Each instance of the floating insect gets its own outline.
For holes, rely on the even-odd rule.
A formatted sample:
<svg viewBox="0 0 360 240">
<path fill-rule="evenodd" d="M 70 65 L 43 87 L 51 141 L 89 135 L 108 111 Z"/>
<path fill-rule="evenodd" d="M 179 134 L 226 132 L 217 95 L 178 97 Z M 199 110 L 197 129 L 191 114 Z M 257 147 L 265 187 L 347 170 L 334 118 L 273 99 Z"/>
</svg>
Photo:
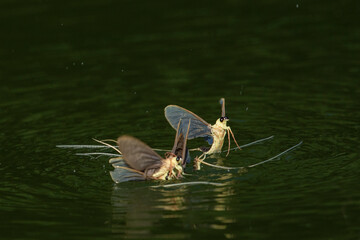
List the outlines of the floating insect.
<svg viewBox="0 0 360 240">
<path fill-rule="evenodd" d="M 176 135 L 172 151 L 165 154 L 165 159 L 163 158 L 147 145 L 138 139 L 130 136 L 121 136 L 117 139 L 118 149 L 122 156 L 120 157 L 110 159 L 109 161 L 115 169 L 110 173 L 112 178 L 116 183 L 121 182 L 137 180 L 148 180 L 152 179 L 163 180 L 168 180 L 181 177 L 183 172 L 183 163 L 187 156 L 187 149 L 186 145 L 191 121 L 189 122 L 186 134 L 181 127 L 181 121 L 179 121 Z"/>
<path fill-rule="evenodd" d="M 221 152 L 223 146 L 226 133 L 228 133 L 228 146 L 227 157 L 230 151 L 230 133 L 238 148 L 241 149 L 237 142 L 233 133 L 231 129 L 227 124 L 229 120 L 225 113 L 225 99 L 221 97 L 220 102 L 222 106 L 222 111 L 221 116 L 214 125 L 208 123 L 204 120 L 192 112 L 186 109 L 176 105 L 168 105 L 164 110 L 165 116 L 168 121 L 173 128 L 176 129 L 176 127 L 179 123 L 181 118 L 181 124 L 188 124 L 191 119 L 190 131 L 188 135 L 188 139 L 192 139 L 202 137 L 212 146 L 207 148 L 205 147 L 197 149 L 204 153 L 196 160 L 202 161 L 205 159 L 206 155 L 208 155 Z"/>
</svg>

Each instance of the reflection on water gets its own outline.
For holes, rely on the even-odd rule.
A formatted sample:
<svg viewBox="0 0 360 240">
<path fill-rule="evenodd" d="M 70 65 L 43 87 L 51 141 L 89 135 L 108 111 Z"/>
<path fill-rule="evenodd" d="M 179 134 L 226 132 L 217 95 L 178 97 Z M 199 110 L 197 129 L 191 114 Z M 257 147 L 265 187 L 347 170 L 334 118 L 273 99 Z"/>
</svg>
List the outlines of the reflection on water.
<svg viewBox="0 0 360 240">
<path fill-rule="evenodd" d="M 231 232 L 226 231 L 228 224 L 236 222 L 235 217 L 230 214 L 222 214 L 231 210 L 228 203 L 235 193 L 230 186 L 219 187 L 209 186 L 186 186 L 169 189 L 153 188 L 136 184 L 124 186 L 121 183 L 114 186 L 111 198 L 112 212 L 112 218 L 111 222 L 112 232 L 117 234 L 124 235 L 128 238 L 136 238 L 140 239 L 152 236 L 172 237 L 179 238 L 189 236 L 188 230 L 206 229 L 221 230 L 225 236 L 230 237 L 232 236 Z M 218 213 L 206 222 L 203 222 L 193 210 L 214 211 Z M 166 232 L 158 231 L 160 225 L 169 222 L 169 227 Z M 176 228 L 176 226 L 186 226 L 186 228 L 181 230 Z M 224 180 L 231 178 L 231 176 L 224 176 Z M 208 196 L 210 193 L 211 196 L 210 201 Z M 203 190 L 207 193 L 205 196 Z"/>
<path fill-rule="evenodd" d="M 171 218 L 180 217 L 167 213 L 170 212 L 178 211 L 182 208 L 182 204 L 184 200 L 181 196 L 178 196 L 179 192 L 175 195 L 170 192 L 163 192 L 159 190 L 150 189 L 149 187 L 142 187 L 138 185 L 133 187 L 123 187 L 119 184 L 114 187 L 111 199 L 111 203 L 113 208 L 112 221 L 112 231 L 115 233 L 119 233 L 123 234 L 128 238 L 145 238 L 149 236 L 152 230 L 162 218 Z"/>
<path fill-rule="evenodd" d="M 153 202 L 154 199 L 150 197 L 146 188 L 127 188 L 115 186 L 111 197 L 112 211 L 113 211 L 111 225 L 112 223 L 112 232 L 117 233 L 125 234 L 126 237 L 130 238 L 137 237 L 139 238 L 149 236 L 150 230 L 157 220 L 161 217 L 161 212 L 160 214 L 152 210 Z"/>
</svg>

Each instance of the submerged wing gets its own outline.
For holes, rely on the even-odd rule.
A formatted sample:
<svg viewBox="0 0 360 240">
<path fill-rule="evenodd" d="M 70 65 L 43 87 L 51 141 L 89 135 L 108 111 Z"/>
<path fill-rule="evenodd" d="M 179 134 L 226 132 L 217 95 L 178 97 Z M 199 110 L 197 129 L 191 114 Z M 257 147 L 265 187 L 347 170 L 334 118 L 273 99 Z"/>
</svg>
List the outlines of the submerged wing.
<svg viewBox="0 0 360 240">
<path fill-rule="evenodd" d="M 188 136 L 188 139 L 191 139 L 201 137 L 211 136 L 211 125 L 201 118 L 195 114 L 181 107 L 174 105 L 168 105 L 164 110 L 166 119 L 167 119 L 171 126 L 175 129 L 177 129 L 179 122 L 181 118 L 180 128 L 185 129 L 187 129 L 189 122 L 190 118 L 191 120 L 191 124 Z"/>
<path fill-rule="evenodd" d="M 145 176 L 139 173 L 133 172 L 129 170 L 120 168 L 116 168 L 112 171 L 110 171 L 110 175 L 112 179 L 115 183 L 118 183 L 130 181 L 141 181 L 145 180 Z"/>
<path fill-rule="evenodd" d="M 110 159 L 109 163 L 111 163 L 114 168 L 114 170 L 109 172 L 112 179 L 115 183 L 119 183 L 129 181 L 140 181 L 145 180 L 145 176 L 135 170 L 132 170 L 130 166 L 121 158 L 113 158 L 115 159 Z"/>
<path fill-rule="evenodd" d="M 154 168 L 160 167 L 162 163 L 161 160 L 162 158 L 147 145 L 141 141 L 136 138 L 129 136 L 120 136 L 117 141 L 119 148 L 119 150 L 123 153 L 123 157 L 126 163 L 132 168 L 139 171 L 143 171 L 149 167 Z"/>
</svg>

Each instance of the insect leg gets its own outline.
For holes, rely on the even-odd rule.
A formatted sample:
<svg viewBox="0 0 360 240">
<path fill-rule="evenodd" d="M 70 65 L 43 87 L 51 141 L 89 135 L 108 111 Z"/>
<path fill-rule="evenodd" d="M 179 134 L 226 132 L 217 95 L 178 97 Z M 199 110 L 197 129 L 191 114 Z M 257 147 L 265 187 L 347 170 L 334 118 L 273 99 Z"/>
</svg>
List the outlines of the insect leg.
<svg viewBox="0 0 360 240">
<path fill-rule="evenodd" d="M 203 163 L 206 157 L 206 154 L 204 153 L 199 156 L 201 157 L 195 157 L 194 162 L 194 169 L 196 170 L 200 170 L 200 164 Z"/>
<path fill-rule="evenodd" d="M 228 129 L 230 132 L 232 136 L 234 141 L 235 141 L 236 144 L 240 151 L 241 149 L 236 140 L 232 131 L 230 127 L 228 127 Z"/>
<path fill-rule="evenodd" d="M 229 154 L 230 150 L 230 134 L 229 129 L 227 129 L 228 141 L 228 150 L 226 156 L 226 158 Z"/>
</svg>

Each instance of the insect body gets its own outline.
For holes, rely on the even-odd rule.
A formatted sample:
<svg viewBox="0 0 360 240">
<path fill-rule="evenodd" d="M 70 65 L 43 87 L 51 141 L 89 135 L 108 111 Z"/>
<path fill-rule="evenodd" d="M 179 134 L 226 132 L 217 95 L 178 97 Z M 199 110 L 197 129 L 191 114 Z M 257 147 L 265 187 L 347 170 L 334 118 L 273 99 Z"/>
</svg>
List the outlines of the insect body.
<svg viewBox="0 0 360 240">
<path fill-rule="evenodd" d="M 213 139 L 213 142 L 210 149 L 207 152 L 206 150 L 207 154 L 210 154 L 220 152 L 223 146 L 225 136 L 227 131 L 232 130 L 227 125 L 228 118 L 226 117 L 221 117 L 221 118 L 217 120 L 215 124 L 211 126 L 211 131 Z"/>
<path fill-rule="evenodd" d="M 183 172 L 182 164 L 186 154 L 186 145 L 187 135 L 179 134 L 181 128 L 179 124 L 174 144 L 173 150 L 165 154 L 165 158 L 163 158 L 159 155 L 146 144 L 136 138 L 129 136 L 122 136 L 117 139 L 118 148 L 122 155 L 121 157 L 109 159 L 109 161 L 115 169 L 110 173 L 112 178 L 116 183 L 135 180 L 149 180 L 153 179 L 158 180 L 168 180 L 181 177 Z M 181 149 L 181 151 L 174 151 L 177 149 Z M 188 128 L 189 130 L 190 122 Z"/>
<path fill-rule="evenodd" d="M 188 139 L 192 139 L 202 137 L 211 145 L 210 148 L 199 148 L 203 153 L 199 159 L 204 160 L 206 155 L 221 152 L 224 142 L 224 138 L 228 132 L 228 141 L 229 143 L 227 155 L 229 154 L 230 148 L 230 133 L 239 149 L 241 149 L 238 144 L 231 129 L 227 124 L 229 118 L 225 114 L 225 99 L 221 97 L 220 102 L 222 106 L 222 112 L 221 116 L 214 125 L 208 123 L 204 120 L 192 112 L 184 108 L 180 107 L 176 105 L 168 105 L 164 110 L 166 119 L 175 130 L 178 123 L 179 125 L 188 124 L 191 120 L 190 131 L 188 135 Z"/>
<path fill-rule="evenodd" d="M 238 145 L 230 127 L 226 125 L 229 119 L 225 114 L 225 99 L 223 98 L 219 100 L 222 106 L 222 116 L 218 119 L 214 125 L 209 124 L 204 120 L 192 112 L 186 109 L 176 105 L 169 105 L 164 109 L 166 119 L 175 130 L 178 124 L 183 125 L 188 124 L 191 120 L 190 130 L 188 135 L 188 139 L 192 139 L 202 137 L 212 146 L 209 148 L 202 148 L 201 150 L 207 154 L 210 154 L 220 152 L 222 148 L 227 131 L 228 133 L 228 141 L 230 138 L 230 134 L 231 134 L 235 142 L 239 149 L 240 149 L 239 145 Z M 230 147 L 230 140 L 229 142 Z"/>
</svg>

